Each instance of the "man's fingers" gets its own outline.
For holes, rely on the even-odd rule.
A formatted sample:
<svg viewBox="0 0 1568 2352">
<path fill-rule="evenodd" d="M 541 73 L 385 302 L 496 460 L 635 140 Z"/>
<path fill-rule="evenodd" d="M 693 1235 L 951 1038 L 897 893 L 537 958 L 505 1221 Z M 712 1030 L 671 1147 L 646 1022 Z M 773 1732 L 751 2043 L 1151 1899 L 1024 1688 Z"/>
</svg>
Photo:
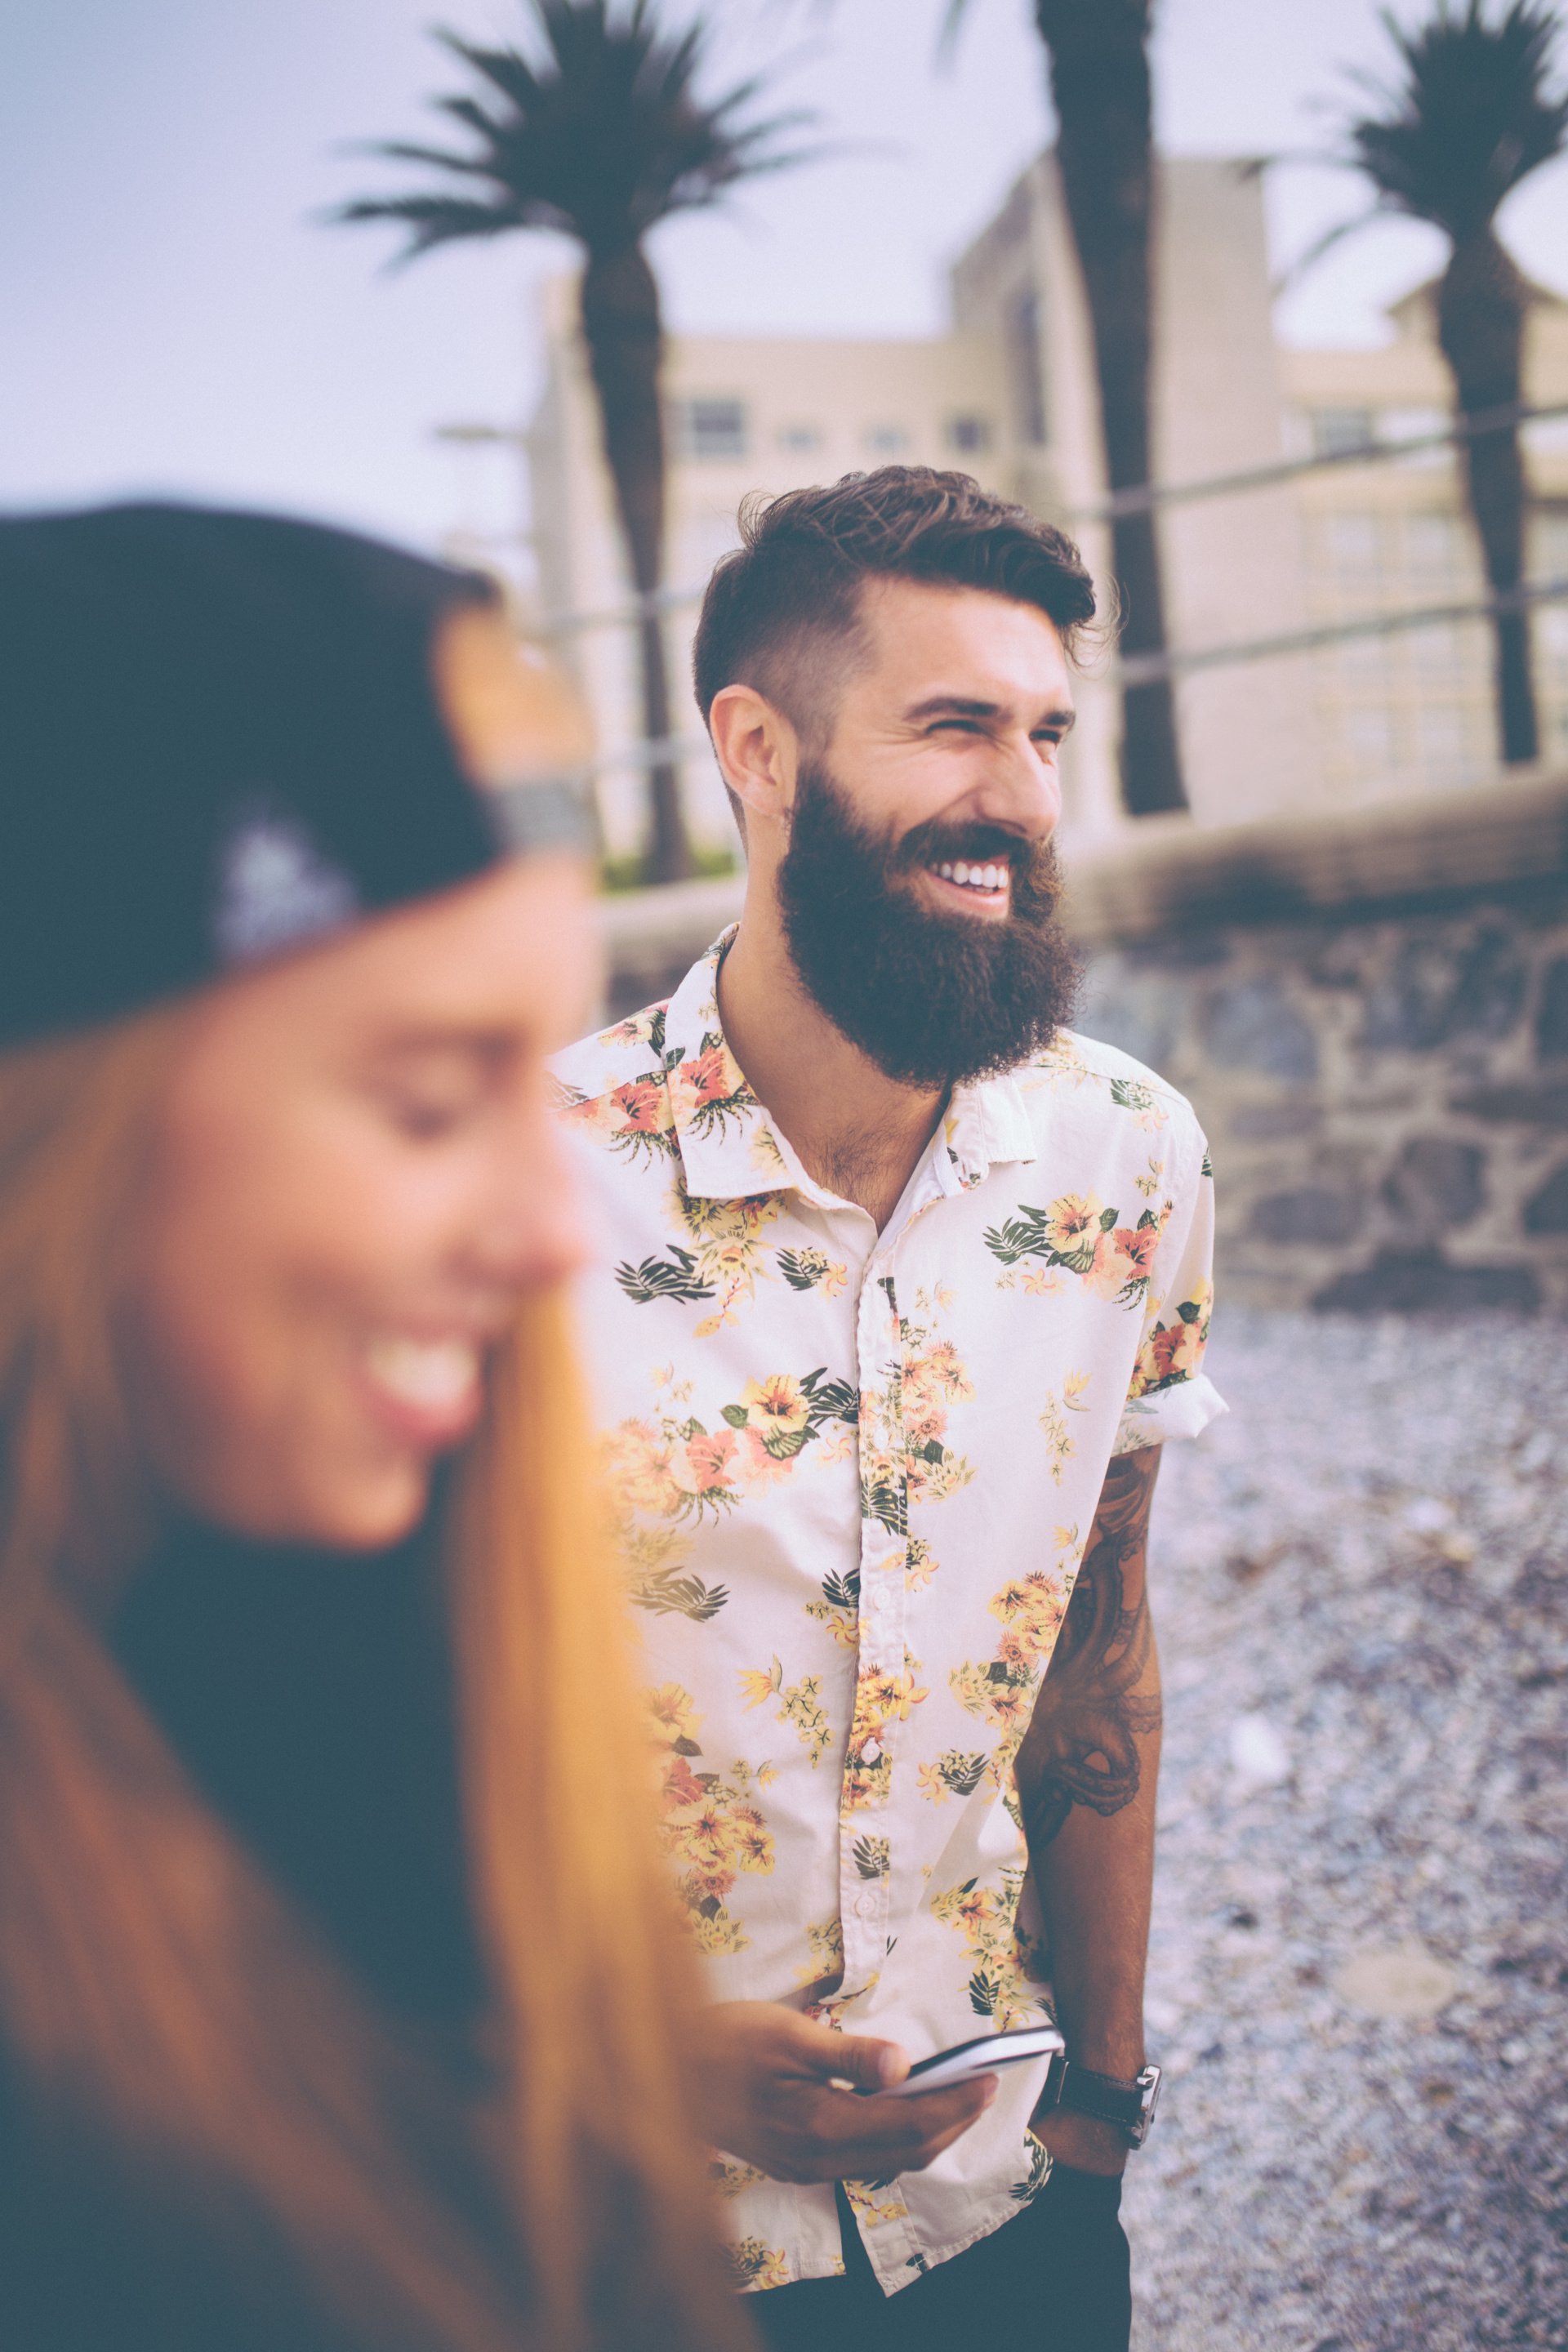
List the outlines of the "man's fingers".
<svg viewBox="0 0 1568 2352">
<path fill-rule="evenodd" d="M 888 2102 L 884 2109 L 860 2098 L 829 2093 L 819 2104 L 796 2150 L 797 2177 L 804 2179 L 879 2179 L 922 2169 L 973 2126 L 994 2096 L 994 2077 L 984 2083 L 931 2094 L 919 2100 Z"/>
<path fill-rule="evenodd" d="M 814 2101 L 807 2128 L 826 2148 L 839 2156 L 851 2147 L 880 2158 L 903 2156 L 936 2140 L 944 2145 L 974 2122 L 994 2096 L 996 2078 L 993 2076 L 904 2099 L 875 2101 L 843 2093 L 826 2092 Z"/>
<path fill-rule="evenodd" d="M 856 2089 L 871 2092 L 887 2089 L 906 2079 L 911 2064 L 906 2053 L 895 2043 L 861 2036 L 831 2033 L 826 2036 L 834 2047 L 824 2053 L 828 2076 L 851 2084 Z"/>
</svg>

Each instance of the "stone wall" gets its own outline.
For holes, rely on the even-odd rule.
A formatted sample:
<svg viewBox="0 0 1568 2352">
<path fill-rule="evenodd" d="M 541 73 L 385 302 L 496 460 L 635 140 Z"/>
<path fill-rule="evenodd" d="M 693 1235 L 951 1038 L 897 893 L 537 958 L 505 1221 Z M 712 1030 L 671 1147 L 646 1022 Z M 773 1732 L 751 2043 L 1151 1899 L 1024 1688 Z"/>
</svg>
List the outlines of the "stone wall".
<svg viewBox="0 0 1568 2352">
<path fill-rule="evenodd" d="M 1147 1060 L 1191 1096 L 1209 1133 L 1217 1181 L 1220 1272 L 1228 1295 L 1257 1302 L 1351 1309 L 1568 1307 L 1568 786 L 1535 784 L 1393 807 L 1349 824 L 1175 837 L 1145 852 L 1142 890 L 1126 870 L 1085 873 L 1076 892 L 1089 961 L 1082 1028 Z"/>
<path fill-rule="evenodd" d="M 1539 779 L 1314 818 L 1214 831 L 1161 819 L 1098 860 L 1073 867 L 1068 910 L 1089 962 L 1081 1027 L 1145 1059 L 1192 1097 L 1209 1134 L 1218 1182 L 1220 1275 L 1226 1295 L 1260 1303 L 1354 1310 L 1568 1307 L 1568 779 Z M 659 995 L 738 907 L 738 884 L 699 884 L 611 904 L 607 918 L 617 1011 Z"/>
</svg>

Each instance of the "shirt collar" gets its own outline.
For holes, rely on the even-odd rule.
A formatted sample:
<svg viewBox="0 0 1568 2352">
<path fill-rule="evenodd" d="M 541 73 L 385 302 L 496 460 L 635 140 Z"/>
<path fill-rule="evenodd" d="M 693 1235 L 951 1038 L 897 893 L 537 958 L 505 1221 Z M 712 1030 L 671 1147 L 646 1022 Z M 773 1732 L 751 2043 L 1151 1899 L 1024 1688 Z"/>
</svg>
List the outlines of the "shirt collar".
<svg viewBox="0 0 1568 2352">
<path fill-rule="evenodd" d="M 749 1086 L 725 1040 L 717 1002 L 717 970 L 739 927 L 731 924 L 689 971 L 667 1006 L 664 1038 L 667 1081 L 687 1193 L 693 1198 L 736 1199 L 810 1184 L 785 1139 L 775 1134 L 764 1108 Z M 1032 1161 L 1037 1155 L 1032 1127 L 1016 1077 L 1004 1073 L 956 1087 L 935 1142 L 932 1159 L 943 1192 L 971 1190 L 984 1180 L 994 1164 Z"/>
<path fill-rule="evenodd" d="M 692 1198 L 741 1199 L 791 1187 L 796 1179 L 763 1107 L 748 1085 L 725 1040 L 717 1003 L 716 985 L 719 965 L 739 927 L 731 924 L 690 970 L 668 1004 L 665 1022 L 664 1052 L 668 1088 L 687 1193 Z"/>
<path fill-rule="evenodd" d="M 1032 1161 L 1037 1156 L 1034 1134 L 1020 1086 L 1013 1074 L 1005 1073 L 962 1085 L 954 1090 L 938 1140 L 938 1163 L 943 1173 L 944 1188 L 966 1192 L 984 1181 L 994 1164 Z"/>
</svg>

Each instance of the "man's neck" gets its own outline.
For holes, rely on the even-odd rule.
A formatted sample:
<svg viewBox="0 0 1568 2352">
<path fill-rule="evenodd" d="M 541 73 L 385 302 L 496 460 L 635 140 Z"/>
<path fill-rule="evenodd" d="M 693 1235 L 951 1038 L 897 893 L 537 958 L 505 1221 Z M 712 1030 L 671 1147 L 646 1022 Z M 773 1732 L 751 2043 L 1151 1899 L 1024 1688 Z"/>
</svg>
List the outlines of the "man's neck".
<svg viewBox="0 0 1568 2352">
<path fill-rule="evenodd" d="M 886 1224 L 946 1107 L 943 1091 L 913 1087 L 890 1079 L 826 1017 L 802 982 L 776 921 L 753 908 L 749 896 L 747 914 L 719 972 L 718 996 L 726 1040 L 749 1085 L 815 1181 L 868 1212 L 879 1232 Z"/>
</svg>

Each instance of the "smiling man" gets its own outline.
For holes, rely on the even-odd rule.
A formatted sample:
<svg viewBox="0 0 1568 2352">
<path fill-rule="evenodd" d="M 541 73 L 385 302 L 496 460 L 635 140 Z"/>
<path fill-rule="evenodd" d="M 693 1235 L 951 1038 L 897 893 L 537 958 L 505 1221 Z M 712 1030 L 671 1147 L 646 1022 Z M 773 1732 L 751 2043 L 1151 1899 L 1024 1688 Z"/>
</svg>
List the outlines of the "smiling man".
<svg viewBox="0 0 1568 2352">
<path fill-rule="evenodd" d="M 587 1284 L 585 1323 L 663 1765 L 665 1844 L 713 1990 L 700 2075 L 740 2278 L 768 2344 L 951 2348 L 982 2323 L 1021 2352 L 1110 2352 L 1127 2344 L 1130 2306 L 1119 2176 L 1152 2106 L 1141 2023 L 1159 1730 L 1159 1681 L 1143 1574 L 1149 1508 L 1162 1442 L 1196 1433 L 1221 1406 L 1200 1370 L 1208 1313 L 1212 1193 L 1202 1136 L 1184 1100 L 1128 1057 L 1067 1031 L 1077 967 L 1056 919 L 1059 749 L 1072 723 L 1071 648 L 1095 609 L 1091 583 L 1069 541 L 961 476 L 894 467 L 756 506 L 710 585 L 696 642 L 696 689 L 747 843 L 744 914 L 661 1005 L 574 1049 L 558 1063 L 567 1118 L 588 1139 L 617 1262 Z M 916 2096 L 887 2096 L 914 2059 L 1053 2013 L 1066 2039 L 1067 2066 L 1038 2061 Z"/>
</svg>

